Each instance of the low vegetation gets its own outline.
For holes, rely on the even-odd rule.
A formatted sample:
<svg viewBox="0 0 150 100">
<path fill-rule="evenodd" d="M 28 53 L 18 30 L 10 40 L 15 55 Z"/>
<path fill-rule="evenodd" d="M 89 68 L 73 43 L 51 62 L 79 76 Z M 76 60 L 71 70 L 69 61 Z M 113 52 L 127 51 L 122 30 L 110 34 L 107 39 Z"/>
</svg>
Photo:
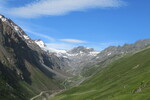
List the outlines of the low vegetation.
<svg viewBox="0 0 150 100">
<path fill-rule="evenodd" d="M 84 81 L 81 85 L 68 90 L 63 93 L 59 94 L 58 95 L 54 97 L 49 99 L 50 100 L 150 100 L 150 54 L 150 49 L 146 49 L 133 55 L 129 55 L 122 58 L 112 63 L 106 68 L 93 76 L 93 77 L 88 80 Z"/>
</svg>

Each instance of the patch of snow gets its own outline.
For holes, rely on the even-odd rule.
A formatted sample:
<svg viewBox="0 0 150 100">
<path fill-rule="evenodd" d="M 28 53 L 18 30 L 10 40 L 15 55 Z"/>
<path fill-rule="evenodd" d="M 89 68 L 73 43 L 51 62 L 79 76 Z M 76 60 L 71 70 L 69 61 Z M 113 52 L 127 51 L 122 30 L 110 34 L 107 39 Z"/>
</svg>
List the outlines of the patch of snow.
<svg viewBox="0 0 150 100">
<path fill-rule="evenodd" d="M 18 32 L 19 31 L 19 27 L 18 26 L 14 26 L 14 29 Z"/>
<path fill-rule="evenodd" d="M 72 54 L 66 53 L 66 55 L 70 57 L 77 56 L 79 54 Z"/>
<path fill-rule="evenodd" d="M 28 43 L 33 43 L 30 41 L 28 41 Z"/>
<path fill-rule="evenodd" d="M 35 40 L 35 42 L 39 47 L 44 48 L 45 46 L 44 42 L 40 40 Z"/>
<path fill-rule="evenodd" d="M 7 19 L 0 15 L 0 19 L 4 22 L 8 21 L 7 20 Z"/>
<path fill-rule="evenodd" d="M 93 56 L 93 57 L 100 53 L 101 52 L 94 51 L 88 52 L 90 53 L 86 53 L 82 51 L 81 51 L 78 53 L 73 53 L 73 54 L 68 52 L 67 50 L 59 50 L 52 48 L 47 47 L 43 41 L 39 40 L 35 40 L 35 42 L 40 48 L 41 46 L 41 50 L 42 49 L 50 54 L 53 54 L 57 56 L 58 57 L 62 57 L 66 58 L 71 57 L 84 56 Z"/>
<path fill-rule="evenodd" d="M 1 14 L 0 16 L 0 20 L 2 18 Z"/>
<path fill-rule="evenodd" d="M 30 39 L 29 36 L 25 35 L 22 36 L 27 40 Z"/>
<path fill-rule="evenodd" d="M 83 54 L 82 50 L 81 52 L 80 50 L 80 54 Z"/>
<path fill-rule="evenodd" d="M 101 52 L 93 51 L 91 52 L 90 53 L 91 56 L 95 56 Z"/>
<path fill-rule="evenodd" d="M 57 57 L 61 57 L 68 58 L 67 51 L 65 50 L 59 50 L 51 48 L 46 47 L 42 48 L 46 51 L 47 51 L 51 54 L 55 54 Z"/>
<path fill-rule="evenodd" d="M 63 56 L 65 58 L 69 58 L 67 56 Z"/>
<path fill-rule="evenodd" d="M 110 53 L 108 53 L 108 56 L 112 54 Z"/>
</svg>

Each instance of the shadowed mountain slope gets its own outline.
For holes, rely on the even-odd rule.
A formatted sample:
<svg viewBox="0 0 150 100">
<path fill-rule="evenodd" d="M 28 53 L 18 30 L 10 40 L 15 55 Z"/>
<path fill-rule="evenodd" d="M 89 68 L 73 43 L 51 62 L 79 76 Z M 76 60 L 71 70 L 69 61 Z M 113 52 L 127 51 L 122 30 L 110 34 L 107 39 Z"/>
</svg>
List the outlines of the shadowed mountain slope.
<svg viewBox="0 0 150 100">
<path fill-rule="evenodd" d="M 28 37 L 24 31 L 11 20 L 7 18 L 6 18 L 2 15 L 0 15 L 0 81 L 1 86 L 0 91 L 0 98 L 6 98 L 2 100 L 26 100 L 30 98 L 30 97 L 39 93 L 42 91 L 47 90 L 58 90 L 63 88 L 64 87 L 60 85 L 63 80 L 70 75 L 67 74 L 61 70 L 59 65 L 63 65 L 63 63 L 58 57 L 49 55 L 40 48 L 33 40 Z"/>
</svg>

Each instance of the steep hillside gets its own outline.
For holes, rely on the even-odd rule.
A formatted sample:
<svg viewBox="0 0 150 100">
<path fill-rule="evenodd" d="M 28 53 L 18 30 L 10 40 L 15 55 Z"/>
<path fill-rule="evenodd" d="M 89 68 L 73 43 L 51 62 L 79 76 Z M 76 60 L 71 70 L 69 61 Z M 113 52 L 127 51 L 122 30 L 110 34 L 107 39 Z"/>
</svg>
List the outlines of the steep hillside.
<svg viewBox="0 0 150 100">
<path fill-rule="evenodd" d="M 34 40 L 30 39 L 24 31 L 17 25 L 11 20 L 7 18 L 2 15 L 0 15 L 0 82 L 1 86 L 0 91 L 0 99 L 3 98 L 2 100 L 26 100 L 42 91 L 47 90 L 58 90 L 63 88 L 63 86 L 61 86 L 62 81 L 69 76 L 69 75 L 65 73 L 66 72 L 60 69 L 60 68 L 63 63 L 60 58 L 54 55 L 49 55 L 45 52 L 36 44 Z"/>
<path fill-rule="evenodd" d="M 50 100 L 149 100 L 150 98 L 150 53 L 150 49 L 147 49 L 132 55 L 127 55 L 124 57 L 116 61 L 111 64 L 106 68 L 103 70 L 102 70 L 91 78 L 83 82 L 80 86 L 76 87 L 73 88 L 60 94 L 53 98 L 49 99 Z"/>
</svg>

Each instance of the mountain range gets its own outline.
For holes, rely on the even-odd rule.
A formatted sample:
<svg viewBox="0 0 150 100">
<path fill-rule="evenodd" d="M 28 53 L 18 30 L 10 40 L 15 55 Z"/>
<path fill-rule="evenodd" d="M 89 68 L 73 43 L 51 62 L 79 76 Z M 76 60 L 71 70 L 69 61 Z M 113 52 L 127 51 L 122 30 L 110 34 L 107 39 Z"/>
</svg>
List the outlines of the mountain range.
<svg viewBox="0 0 150 100">
<path fill-rule="evenodd" d="M 110 84 L 111 82 L 116 81 L 116 79 L 108 80 L 108 87 L 106 82 L 98 87 L 99 91 L 97 92 L 96 86 L 98 86 L 98 83 L 103 83 L 105 77 L 106 79 L 114 75 L 113 68 L 112 66 L 116 66 L 115 72 L 117 72 L 117 68 L 121 71 L 122 66 L 120 62 L 124 63 L 128 66 L 127 62 L 131 63 L 129 59 L 136 61 L 142 61 L 142 57 L 147 57 L 145 62 L 141 62 L 140 65 L 134 63 L 128 65 L 136 69 L 144 63 L 148 63 L 148 58 L 150 42 L 150 39 L 140 40 L 132 44 L 126 44 L 122 46 L 111 46 L 101 51 L 96 51 L 92 48 L 83 47 L 83 46 L 76 47 L 70 50 L 57 50 L 46 46 L 46 44 L 40 39 L 36 40 L 32 40 L 23 30 L 23 29 L 16 24 L 11 20 L 0 14 L 0 100 L 27 100 L 43 91 L 53 91 L 51 93 L 69 88 L 71 88 L 80 84 L 79 89 L 80 94 L 77 93 L 78 88 L 74 88 L 57 97 L 51 100 L 58 100 L 58 98 L 63 97 L 61 100 L 70 100 L 69 98 L 65 96 L 66 94 L 70 96 L 72 100 L 77 100 L 77 99 L 73 96 L 77 94 L 79 99 L 78 100 L 88 100 L 87 94 L 91 93 L 89 98 L 96 98 L 92 100 L 98 100 L 104 96 L 105 94 L 97 97 L 96 93 L 100 93 L 110 88 L 113 86 L 117 88 L 116 84 Z M 110 94 L 115 98 L 118 90 L 113 89 Z M 88 88 L 93 86 L 95 89 L 88 90 Z M 106 85 L 106 89 L 99 89 L 105 85 Z M 113 91 L 116 95 L 115 96 L 111 94 Z M 110 72 L 106 78 L 105 74 Z M 144 84 L 148 84 L 147 80 Z M 85 97 L 80 96 L 81 93 Z M 119 73 L 118 75 L 123 75 Z M 106 95 L 109 95 L 107 92 Z M 127 56 L 131 55 L 131 57 Z M 103 78 L 102 76 L 105 75 Z M 123 85 L 126 86 L 127 84 Z M 117 100 L 113 99 L 111 100 Z"/>
</svg>

